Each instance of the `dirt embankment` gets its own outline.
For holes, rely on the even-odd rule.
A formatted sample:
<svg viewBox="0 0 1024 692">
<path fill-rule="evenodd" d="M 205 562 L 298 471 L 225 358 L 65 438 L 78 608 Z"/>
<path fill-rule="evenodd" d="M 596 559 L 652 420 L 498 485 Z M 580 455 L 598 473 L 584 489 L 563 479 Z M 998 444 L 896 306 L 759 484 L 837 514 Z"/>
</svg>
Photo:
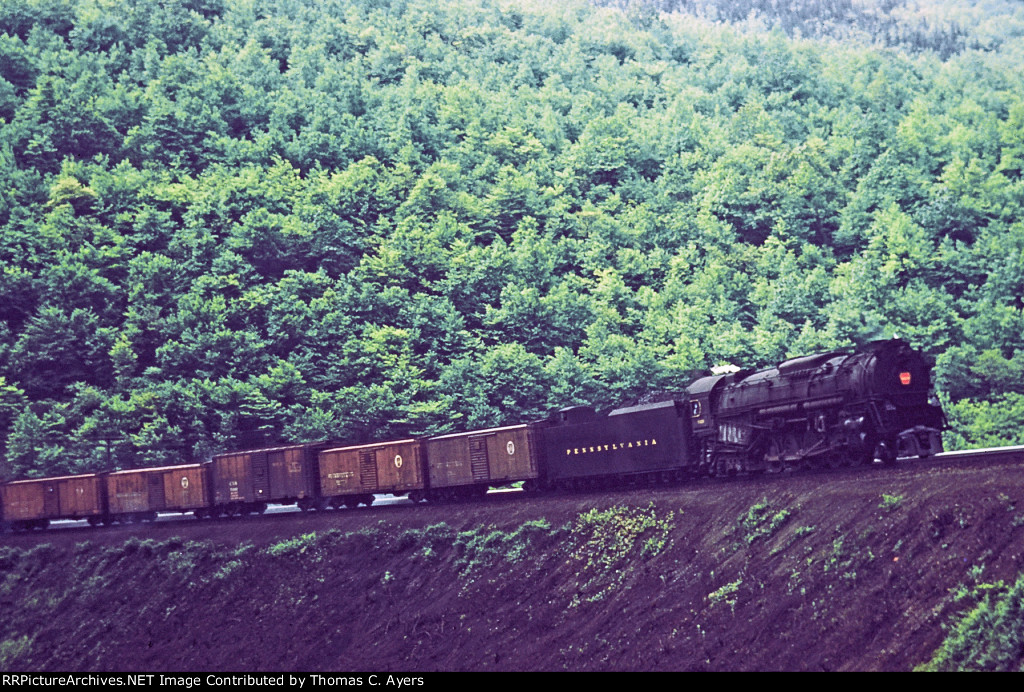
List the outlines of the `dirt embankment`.
<svg viewBox="0 0 1024 692">
<path fill-rule="evenodd" d="M 987 600 L 994 612 L 1005 599 L 1020 599 L 1014 584 L 1024 572 L 1024 475 L 1017 467 L 993 465 L 958 468 L 935 466 L 700 483 L 679 488 L 532 498 L 512 494 L 469 505 L 403 507 L 220 521 L 14 535 L 0 537 L 0 669 L 13 670 L 421 671 L 426 670 L 907 670 L 929 661 L 947 638 L 961 640 L 943 660 L 1017 670 L 1021 665 L 1020 618 L 985 635 L 952 629 L 961 616 Z"/>
</svg>

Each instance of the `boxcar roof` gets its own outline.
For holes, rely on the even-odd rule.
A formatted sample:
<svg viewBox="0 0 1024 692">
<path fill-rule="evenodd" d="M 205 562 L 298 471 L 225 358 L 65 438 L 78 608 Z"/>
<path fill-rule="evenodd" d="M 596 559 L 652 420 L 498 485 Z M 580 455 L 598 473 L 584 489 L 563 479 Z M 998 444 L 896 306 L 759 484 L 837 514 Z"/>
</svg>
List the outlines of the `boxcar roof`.
<svg viewBox="0 0 1024 692">
<path fill-rule="evenodd" d="M 394 445 L 415 443 L 417 441 L 414 437 L 400 440 L 389 440 L 356 445 L 350 445 L 330 448 L 322 450 L 324 452 L 330 452 L 354 450 L 372 448 L 377 448 Z"/>
<path fill-rule="evenodd" d="M 227 456 L 235 456 L 245 454 L 265 453 L 279 451 L 303 448 L 319 445 L 326 445 L 330 443 L 326 441 L 321 441 L 317 442 L 306 442 L 299 444 L 293 444 L 262 448 L 255 448 L 230 451 L 215 455 L 211 458 L 217 458 Z"/>
<path fill-rule="evenodd" d="M 511 430 L 526 428 L 530 425 L 525 423 L 514 425 L 497 427 L 485 429 L 468 431 L 457 433 L 452 433 L 430 437 L 429 440 L 435 440 L 451 438 L 471 436 L 494 433 Z"/>
<path fill-rule="evenodd" d="M 103 474 L 97 473 L 88 473 L 86 474 L 76 474 L 57 477 L 51 477 L 32 479 L 25 479 L 8 482 L 8 485 L 37 483 L 44 482 L 59 481 L 80 478 L 97 478 Z"/>
<path fill-rule="evenodd" d="M 192 463 L 176 465 L 168 465 L 160 467 L 147 467 L 135 469 L 124 469 L 112 472 L 108 475 L 122 475 L 143 472 L 159 472 L 177 469 L 190 469 L 201 468 L 202 464 L 203 463 L 198 462 Z"/>
</svg>

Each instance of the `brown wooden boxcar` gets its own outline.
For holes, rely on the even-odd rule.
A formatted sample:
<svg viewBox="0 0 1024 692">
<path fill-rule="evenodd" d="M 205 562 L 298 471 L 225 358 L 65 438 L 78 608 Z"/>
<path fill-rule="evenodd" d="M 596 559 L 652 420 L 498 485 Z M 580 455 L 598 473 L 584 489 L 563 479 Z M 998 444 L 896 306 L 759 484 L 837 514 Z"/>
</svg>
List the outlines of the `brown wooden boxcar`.
<svg viewBox="0 0 1024 692">
<path fill-rule="evenodd" d="M 442 499 L 482 494 L 490 487 L 508 485 L 519 481 L 536 482 L 538 475 L 538 459 L 540 452 L 534 427 L 526 424 L 431 437 L 427 442 L 429 491 L 427 496 Z"/>
<path fill-rule="evenodd" d="M 322 498 L 335 507 L 345 504 L 351 507 L 361 504 L 372 505 L 374 494 L 409 495 L 415 502 L 423 498 L 426 485 L 424 464 L 425 456 L 424 442 L 412 439 L 407 439 L 323 450 L 319 454 L 320 485 Z"/>
<path fill-rule="evenodd" d="M 50 521 L 62 519 L 88 519 L 91 524 L 99 524 L 105 515 L 106 500 L 103 474 L 87 474 L 83 475 L 15 481 L 0 485 L 0 499 L 3 505 L 4 521 L 16 529 L 45 528 Z"/>
<path fill-rule="evenodd" d="M 198 463 L 184 465 L 120 471 L 108 474 L 106 478 L 109 517 L 115 521 L 155 520 L 157 512 L 195 512 L 197 516 L 204 516 L 209 502 L 208 466 Z"/>
<path fill-rule="evenodd" d="M 264 511 L 268 503 L 281 504 L 297 504 L 304 509 L 316 507 L 319 496 L 319 475 L 317 471 L 317 453 L 330 444 L 319 442 L 215 455 L 209 463 L 210 469 L 209 479 L 212 487 L 212 512 L 233 514 Z"/>
</svg>

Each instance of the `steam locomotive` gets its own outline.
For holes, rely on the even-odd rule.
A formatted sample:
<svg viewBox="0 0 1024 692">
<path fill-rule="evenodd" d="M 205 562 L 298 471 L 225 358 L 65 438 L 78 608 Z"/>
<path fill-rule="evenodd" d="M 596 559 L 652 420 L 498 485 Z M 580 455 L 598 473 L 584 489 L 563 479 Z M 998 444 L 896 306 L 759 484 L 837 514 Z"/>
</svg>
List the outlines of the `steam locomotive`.
<svg viewBox="0 0 1024 692">
<path fill-rule="evenodd" d="M 853 353 L 839 351 L 794 358 L 769 369 L 701 378 L 688 387 L 693 436 L 699 450 L 697 463 L 710 472 L 766 470 L 811 464 L 856 465 L 870 461 L 890 462 L 899 456 L 928 456 L 942 450 L 940 432 L 946 425 L 940 406 L 930 404 L 930 369 L 923 356 L 901 340 L 875 341 Z"/>
<path fill-rule="evenodd" d="M 490 488 L 522 483 L 526 490 L 573 489 L 683 480 L 694 476 L 765 472 L 808 467 L 891 463 L 898 457 L 925 457 L 942 451 L 940 434 L 946 423 L 941 408 L 930 402 L 930 368 L 924 356 L 900 339 L 873 342 L 855 351 L 836 351 L 791 359 L 765 370 L 722 373 L 703 377 L 665 400 L 600 411 L 584 406 L 565 408 L 540 421 L 429 437 L 351 445 L 324 442 L 296 444 L 221 454 L 204 463 L 9 482 L 0 486 L 0 521 L 14 529 L 44 527 L 53 519 L 87 519 L 94 524 L 155 519 L 157 512 L 190 512 L 199 518 L 264 511 L 268 504 L 297 504 L 303 511 L 373 504 L 375 494 L 406 495 L 414 501 L 453 501 L 482 495 Z"/>
</svg>

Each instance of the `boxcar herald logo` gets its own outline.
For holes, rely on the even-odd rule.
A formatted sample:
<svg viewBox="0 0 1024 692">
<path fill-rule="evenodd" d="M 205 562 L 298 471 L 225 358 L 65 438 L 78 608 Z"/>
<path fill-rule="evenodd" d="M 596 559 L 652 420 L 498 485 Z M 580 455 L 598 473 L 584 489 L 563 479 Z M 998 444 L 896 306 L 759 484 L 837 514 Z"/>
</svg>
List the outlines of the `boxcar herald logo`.
<svg viewBox="0 0 1024 692">
<path fill-rule="evenodd" d="M 605 452 L 651 446 L 656 446 L 658 443 L 656 438 L 650 438 L 639 440 L 580 447 L 570 448 L 565 449 L 567 456 L 574 455 Z"/>
<path fill-rule="evenodd" d="M 394 459 L 394 463 L 395 467 L 399 469 L 402 467 L 403 463 L 403 459 L 401 455 L 396 454 L 395 458 Z"/>
<path fill-rule="evenodd" d="M 189 485 L 189 481 L 188 477 L 182 477 L 180 482 L 182 489 L 188 489 Z"/>
<path fill-rule="evenodd" d="M 515 447 L 514 442 L 510 440 L 511 441 L 508 441 L 506 446 L 507 452 L 510 455 L 514 455 L 515 451 Z"/>
</svg>

